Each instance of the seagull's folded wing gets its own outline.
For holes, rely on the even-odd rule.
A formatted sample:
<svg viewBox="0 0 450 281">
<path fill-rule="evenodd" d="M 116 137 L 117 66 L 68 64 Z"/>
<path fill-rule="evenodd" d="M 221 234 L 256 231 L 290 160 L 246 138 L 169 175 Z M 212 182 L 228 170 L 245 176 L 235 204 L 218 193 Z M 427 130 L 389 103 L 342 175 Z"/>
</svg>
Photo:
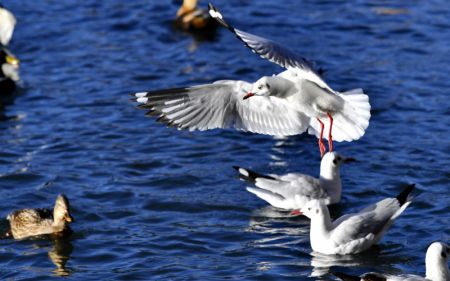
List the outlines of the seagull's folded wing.
<svg viewBox="0 0 450 281">
<path fill-rule="evenodd" d="M 297 173 L 291 173 L 279 177 L 277 180 L 266 179 L 262 178 L 257 178 L 255 185 L 260 188 L 272 191 L 281 195 L 286 198 L 290 198 L 294 199 L 296 195 L 300 197 L 304 203 L 312 199 L 324 199 L 327 197 L 327 193 L 323 189 L 318 180 L 308 175 Z"/>
<path fill-rule="evenodd" d="M 392 218 L 400 207 L 398 201 L 394 198 L 388 198 L 369 206 L 357 213 L 345 215 L 339 218 L 333 222 L 334 229 L 332 233 L 332 238 L 338 246 L 360 239 L 369 238 L 374 238 L 385 230 L 392 222 Z"/>
<path fill-rule="evenodd" d="M 140 108 L 149 110 L 148 115 L 158 116 L 160 121 L 179 129 L 200 130 L 234 127 L 240 130 L 279 136 L 296 135 L 304 132 L 308 127 L 309 118 L 291 107 L 288 101 L 280 98 L 255 96 L 248 100 L 242 99 L 251 88 L 251 84 L 243 81 L 223 80 L 211 84 L 139 93 L 135 94 L 136 101 L 141 104 Z"/>
</svg>

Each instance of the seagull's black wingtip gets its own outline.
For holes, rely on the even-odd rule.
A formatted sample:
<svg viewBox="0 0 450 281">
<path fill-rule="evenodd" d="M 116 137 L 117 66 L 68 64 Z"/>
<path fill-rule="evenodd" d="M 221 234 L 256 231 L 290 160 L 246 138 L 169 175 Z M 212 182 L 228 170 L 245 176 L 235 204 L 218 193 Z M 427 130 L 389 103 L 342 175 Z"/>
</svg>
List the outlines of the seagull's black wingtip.
<svg viewBox="0 0 450 281">
<path fill-rule="evenodd" d="M 406 186 L 401 193 L 396 196 L 397 199 L 401 206 L 407 202 L 410 193 L 411 193 L 415 186 L 415 184 L 410 184 Z"/>
<path fill-rule="evenodd" d="M 226 28 L 231 30 L 234 32 L 232 27 L 224 20 L 223 16 L 219 10 L 214 6 L 210 3 L 208 5 L 208 11 L 211 17 L 213 18 L 220 24 Z"/>
</svg>

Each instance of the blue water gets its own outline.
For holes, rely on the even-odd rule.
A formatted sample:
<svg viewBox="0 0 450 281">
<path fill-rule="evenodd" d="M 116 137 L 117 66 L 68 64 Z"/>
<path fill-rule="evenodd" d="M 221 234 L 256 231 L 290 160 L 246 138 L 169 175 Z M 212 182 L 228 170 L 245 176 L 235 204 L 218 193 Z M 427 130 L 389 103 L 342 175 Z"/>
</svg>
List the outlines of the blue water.
<svg viewBox="0 0 450 281">
<path fill-rule="evenodd" d="M 317 176 L 320 160 L 315 138 L 305 135 L 279 140 L 266 136 L 227 130 L 190 133 L 167 128 L 144 115 L 128 99 L 131 92 L 212 82 L 219 79 L 240 79 L 253 81 L 261 76 L 281 72 L 281 68 L 254 55 L 226 30 L 220 28 L 214 40 L 198 41 L 188 34 L 173 30 L 171 22 L 179 3 L 175 1 L 94 1 L 25 1 L 9 0 L 2 3 L 16 14 L 18 22 L 11 48 L 21 60 L 21 76 L 24 83 L 13 105 L 6 106 L 4 114 L 11 118 L 0 123 L 0 216 L 5 217 L 11 210 L 27 207 L 51 207 L 58 193 L 65 193 L 70 199 L 76 221 L 73 225 L 74 234 L 65 240 L 36 239 L 0 241 L 0 280 L 51 280 L 63 274 L 74 280 L 313 280 L 330 266 L 357 274 L 370 270 L 423 274 L 425 249 L 434 240 L 450 240 L 449 160 L 450 88 L 450 7 L 446 0 L 424 1 L 406 1 L 394 5 L 386 1 L 218 1 L 214 2 L 236 27 L 280 41 L 327 70 L 324 77 L 335 90 L 345 90 L 361 87 L 369 94 L 373 108 L 370 125 L 364 137 L 355 143 L 335 143 L 337 151 L 358 159 L 357 163 L 343 167 L 344 201 L 332 210 L 335 217 L 385 197 L 395 195 L 404 183 L 417 183 L 418 194 L 415 201 L 397 221 L 378 247 L 365 254 L 338 259 L 311 256 L 308 235 L 308 221 L 303 218 L 289 218 L 246 191 L 244 183 L 237 180 L 232 165 L 239 165 L 267 173 L 303 172 Z M 7 222 L 2 218 L 0 228 L 6 230 Z M 319 280 L 334 280 L 326 275 Z"/>
</svg>

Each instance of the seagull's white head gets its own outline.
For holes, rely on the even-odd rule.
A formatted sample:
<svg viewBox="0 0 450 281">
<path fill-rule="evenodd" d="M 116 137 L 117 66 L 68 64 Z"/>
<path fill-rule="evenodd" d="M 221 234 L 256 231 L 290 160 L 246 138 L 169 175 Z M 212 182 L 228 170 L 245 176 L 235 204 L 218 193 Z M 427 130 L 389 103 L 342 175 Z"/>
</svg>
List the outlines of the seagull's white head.
<svg viewBox="0 0 450 281">
<path fill-rule="evenodd" d="M 311 220 L 315 217 L 323 217 L 328 210 L 326 204 L 321 200 L 314 199 L 310 201 L 303 207 L 302 207 L 300 211 L 293 211 L 293 214 L 301 214 L 311 219 Z"/>
<path fill-rule="evenodd" d="M 429 246 L 427 251 L 425 260 L 426 264 L 426 278 L 433 280 L 449 280 L 450 276 L 448 266 L 448 262 L 450 255 L 450 248 L 447 244 L 440 242 L 434 242 Z"/>
<path fill-rule="evenodd" d="M 253 96 L 269 96 L 271 93 L 271 85 L 270 81 L 271 77 L 265 76 L 255 82 L 252 86 L 252 88 L 249 93 L 246 94 L 243 99 L 246 99 Z"/>
<path fill-rule="evenodd" d="M 323 157 L 321 161 L 321 168 L 338 168 L 340 167 L 342 163 L 348 163 L 356 161 L 354 158 L 349 157 L 345 157 L 337 152 L 333 151 L 334 152 L 327 152 Z"/>
</svg>

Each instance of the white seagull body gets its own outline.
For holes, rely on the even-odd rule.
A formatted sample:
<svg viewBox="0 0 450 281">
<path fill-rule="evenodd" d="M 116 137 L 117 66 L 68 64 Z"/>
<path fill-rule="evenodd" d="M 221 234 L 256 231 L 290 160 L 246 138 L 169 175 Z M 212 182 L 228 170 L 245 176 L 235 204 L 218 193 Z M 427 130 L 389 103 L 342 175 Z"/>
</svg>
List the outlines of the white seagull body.
<svg viewBox="0 0 450 281">
<path fill-rule="evenodd" d="M 313 199 L 321 200 L 327 205 L 338 203 L 341 200 L 342 186 L 340 175 L 340 167 L 342 163 L 350 162 L 355 159 L 343 157 L 336 152 L 328 152 L 322 157 L 320 168 L 320 178 L 315 178 L 306 174 L 296 173 L 291 173 L 284 175 L 263 175 L 250 170 L 238 167 L 234 167 L 240 174 L 240 178 L 254 183 L 256 187 L 247 187 L 247 190 L 277 208 L 292 210 L 293 209 L 300 209 L 304 207 L 306 203 Z"/>
<path fill-rule="evenodd" d="M 359 253 L 369 248 L 380 240 L 387 229 L 391 226 L 394 221 L 407 207 L 411 202 L 408 198 L 409 193 L 413 190 L 414 185 L 409 185 L 395 198 L 387 198 L 365 208 L 357 213 L 344 215 L 332 222 L 330 216 L 327 206 L 321 200 L 311 200 L 301 209 L 300 213 L 311 219 L 310 234 L 310 241 L 312 249 L 316 252 L 324 254 L 337 254 L 342 255 Z"/>
<path fill-rule="evenodd" d="M 353 276 L 337 272 L 333 272 L 334 275 L 345 281 L 416 281 L 450 281 L 450 275 L 448 265 L 448 261 L 450 254 L 450 248 L 447 244 L 440 242 L 434 242 L 428 247 L 425 260 L 426 268 L 426 277 L 422 277 L 417 275 L 395 275 L 375 273 L 367 273 L 360 276 Z"/>
<path fill-rule="evenodd" d="M 337 141 L 350 141 L 359 139 L 364 133 L 369 124 L 370 114 L 370 105 L 367 97 L 360 88 L 342 93 L 332 90 L 312 67 L 308 61 L 274 42 L 236 29 L 224 21 L 222 16 L 215 8 L 210 5 L 210 15 L 231 31 L 253 51 L 268 60 L 285 67 L 285 71 L 273 76 L 264 76 L 254 83 L 244 81 L 228 80 L 217 81 L 211 84 L 188 87 L 137 93 L 133 95 L 141 108 L 149 110 L 148 115 L 158 116 L 160 121 L 179 129 L 202 130 L 233 127 L 240 130 L 277 136 L 284 136 L 301 134 L 306 131 L 319 137 L 321 141 L 324 128 L 329 130 L 330 134 L 323 137 L 329 139 L 331 152 L 331 123 L 333 128 L 333 139 Z M 324 146 L 321 142 L 321 153 L 324 154 Z"/>
<path fill-rule="evenodd" d="M 16 22 L 16 20 L 14 16 L 11 12 L 4 8 L 0 5 L 0 43 L 4 46 L 8 46 L 9 42 L 12 37 L 14 29 Z"/>
</svg>

